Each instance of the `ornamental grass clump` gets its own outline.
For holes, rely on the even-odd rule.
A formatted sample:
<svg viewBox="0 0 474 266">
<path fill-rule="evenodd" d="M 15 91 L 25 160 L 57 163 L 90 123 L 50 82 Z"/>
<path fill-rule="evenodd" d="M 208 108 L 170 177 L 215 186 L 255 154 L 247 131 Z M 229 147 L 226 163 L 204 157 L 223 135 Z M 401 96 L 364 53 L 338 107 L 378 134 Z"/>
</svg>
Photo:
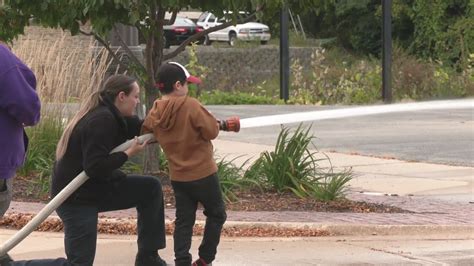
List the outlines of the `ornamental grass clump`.
<svg viewBox="0 0 474 266">
<path fill-rule="evenodd" d="M 311 197 L 325 201 L 332 200 L 343 197 L 347 184 L 352 178 L 352 173 L 350 169 L 335 173 L 331 163 L 329 168 L 320 167 L 318 162 L 330 159 L 326 157 L 319 159 L 317 149 L 311 150 L 309 147 L 315 137 L 310 132 L 311 126 L 305 129 L 300 124 L 292 135 L 289 128 L 283 127 L 278 137 L 274 151 L 262 153 L 260 157 L 248 170 L 245 175 L 249 178 L 255 179 L 264 184 L 269 188 L 281 192 L 290 191 L 300 197 Z"/>
<path fill-rule="evenodd" d="M 95 53 L 90 47 L 85 50 L 69 47 L 66 38 L 69 34 L 63 33 L 61 37 L 53 43 L 46 41 L 34 41 L 26 39 L 19 40 L 13 47 L 14 53 L 26 63 L 35 73 L 37 82 L 37 92 L 42 103 L 40 123 L 32 127 L 25 128 L 29 139 L 29 145 L 25 165 L 19 170 L 18 174 L 31 180 L 32 189 L 40 193 L 47 193 L 49 188 L 49 180 L 55 158 L 56 145 L 69 118 L 75 112 L 82 101 L 100 86 L 110 65 L 110 60 L 105 49 Z"/>
<path fill-rule="evenodd" d="M 240 157 L 237 157 L 229 161 L 224 158 L 220 159 L 217 163 L 218 169 L 217 174 L 219 177 L 220 184 L 223 195 L 226 202 L 234 202 L 239 200 L 239 199 L 236 193 L 237 191 L 247 189 L 251 187 L 260 189 L 261 187 L 259 183 L 255 180 L 243 176 L 244 171 L 243 169 L 248 162 L 248 160 L 246 161 L 239 167 L 234 164 L 234 161 Z"/>
</svg>

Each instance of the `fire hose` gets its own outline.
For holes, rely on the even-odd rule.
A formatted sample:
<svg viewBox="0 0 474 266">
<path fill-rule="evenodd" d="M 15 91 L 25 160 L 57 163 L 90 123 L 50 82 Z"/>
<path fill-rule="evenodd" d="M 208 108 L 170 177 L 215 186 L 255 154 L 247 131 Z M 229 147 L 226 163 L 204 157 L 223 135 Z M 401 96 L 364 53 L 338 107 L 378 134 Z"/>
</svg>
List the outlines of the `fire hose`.
<svg viewBox="0 0 474 266">
<path fill-rule="evenodd" d="M 75 191 L 86 181 L 90 178 L 83 171 L 75 178 L 59 193 L 30 221 L 20 230 L 8 240 L 0 247 L 0 256 L 4 255 L 10 250 L 18 244 L 32 232 L 54 211 Z M 133 140 L 130 140 L 114 148 L 111 153 L 122 151 L 124 151 L 131 146 Z M 138 140 L 142 143 L 145 141 L 154 139 L 153 134 L 147 134 L 139 137 Z"/>
</svg>

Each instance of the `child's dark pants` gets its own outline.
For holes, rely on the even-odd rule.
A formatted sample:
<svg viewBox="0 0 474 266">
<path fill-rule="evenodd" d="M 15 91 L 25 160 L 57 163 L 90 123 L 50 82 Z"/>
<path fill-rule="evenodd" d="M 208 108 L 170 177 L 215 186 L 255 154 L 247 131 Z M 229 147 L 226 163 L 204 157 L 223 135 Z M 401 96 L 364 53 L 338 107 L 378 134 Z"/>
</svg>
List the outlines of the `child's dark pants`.
<svg viewBox="0 0 474 266">
<path fill-rule="evenodd" d="M 176 214 L 174 238 L 175 265 L 183 265 L 189 266 L 192 261 L 192 257 L 189 251 L 190 249 L 198 202 L 202 204 L 204 208 L 204 215 L 207 217 L 205 226 L 203 239 L 199 249 L 199 256 L 210 264 L 215 258 L 223 225 L 226 219 L 225 205 L 223 200 L 219 182 L 217 175 L 214 174 L 199 180 L 188 182 L 182 182 L 172 181 L 172 186 L 174 191 L 176 202 Z"/>
</svg>

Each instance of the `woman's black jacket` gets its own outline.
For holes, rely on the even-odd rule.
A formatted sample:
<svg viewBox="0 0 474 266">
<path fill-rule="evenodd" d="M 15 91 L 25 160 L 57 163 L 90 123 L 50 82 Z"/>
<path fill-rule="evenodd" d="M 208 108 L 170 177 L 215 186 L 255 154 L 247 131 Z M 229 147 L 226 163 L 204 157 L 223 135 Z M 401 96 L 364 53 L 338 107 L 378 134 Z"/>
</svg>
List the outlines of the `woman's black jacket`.
<svg viewBox="0 0 474 266">
<path fill-rule="evenodd" d="M 85 183 L 66 200 L 67 203 L 86 204 L 92 204 L 96 203 L 114 191 L 117 182 L 126 177 L 125 173 L 118 169 L 127 161 L 128 157 L 124 152 L 120 152 L 109 154 L 113 148 L 121 144 L 127 140 L 139 135 L 142 122 L 136 117 L 125 118 L 121 116 L 117 108 L 111 103 L 106 101 L 100 103 L 100 105 L 88 113 L 76 124 L 70 137 L 66 151 L 63 157 L 55 163 L 51 185 L 51 196 L 54 197 L 81 172 L 84 170 L 89 178 Z"/>
</svg>

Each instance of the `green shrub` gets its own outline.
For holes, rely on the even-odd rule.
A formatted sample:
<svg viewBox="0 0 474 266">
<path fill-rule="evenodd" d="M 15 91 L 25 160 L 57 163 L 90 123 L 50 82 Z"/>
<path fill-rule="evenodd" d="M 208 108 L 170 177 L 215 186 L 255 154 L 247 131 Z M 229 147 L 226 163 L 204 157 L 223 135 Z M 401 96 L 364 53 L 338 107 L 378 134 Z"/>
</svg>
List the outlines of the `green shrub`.
<svg viewBox="0 0 474 266">
<path fill-rule="evenodd" d="M 347 182 L 351 181 L 352 175 L 351 169 L 340 173 L 334 173 L 332 167 L 326 173 L 318 164 L 317 162 L 325 159 L 316 159 L 316 152 L 310 151 L 309 146 L 314 138 L 310 133 L 311 126 L 304 130 L 300 124 L 291 137 L 288 128 L 283 127 L 278 137 L 274 152 L 263 152 L 261 157 L 248 169 L 244 176 L 262 182 L 271 188 L 279 192 L 290 191 L 300 197 L 312 197 L 322 200 L 332 200 L 337 198 L 343 196 Z"/>
<path fill-rule="evenodd" d="M 294 30 L 290 30 L 289 33 L 289 43 L 290 47 L 311 47 L 326 46 L 330 46 L 334 45 L 336 40 L 335 38 L 317 39 L 312 38 L 309 36 L 305 36 L 308 38 L 304 38 L 304 37 L 301 32 L 296 33 Z M 277 36 L 271 38 L 268 43 L 270 45 L 274 45 L 279 46 L 280 44 L 280 38 Z"/>
<path fill-rule="evenodd" d="M 217 173 L 220 181 L 221 190 L 223 194 L 224 198 L 227 202 L 233 202 L 238 201 L 238 197 L 235 193 L 236 190 L 240 190 L 251 186 L 253 187 L 260 188 L 259 184 L 256 180 L 247 178 L 242 176 L 243 168 L 248 162 L 244 162 L 239 168 L 233 163 L 238 157 L 231 160 L 232 161 L 226 161 L 224 157 L 221 160 L 217 161 L 218 171 Z"/>
<path fill-rule="evenodd" d="M 143 171 L 143 163 L 140 163 L 139 161 L 131 159 L 131 160 L 126 161 L 125 163 L 120 169 L 124 172 L 128 174 L 133 174 L 142 173 Z"/>
<path fill-rule="evenodd" d="M 317 185 L 312 187 L 308 194 L 312 197 L 324 201 L 331 201 L 343 197 L 347 189 L 347 184 L 352 178 L 352 174 L 351 170 L 344 170 L 343 172 L 335 173 L 320 173 L 321 177 L 318 181 Z"/>
<path fill-rule="evenodd" d="M 380 65 L 380 60 L 370 57 L 355 56 L 338 49 L 325 50 L 317 47 L 312 54 L 310 67 L 302 65 L 297 59 L 292 62 L 291 68 L 289 104 L 373 104 L 381 101 L 382 81 L 382 69 Z M 461 72 L 451 67 L 447 67 L 441 63 L 418 59 L 409 54 L 398 46 L 395 46 L 393 58 L 392 77 L 393 97 L 395 101 L 400 101 L 405 99 L 422 100 L 465 97 L 474 95 L 474 89 L 472 59 L 468 59 L 466 68 Z M 275 97 L 280 92 L 274 88 L 279 86 L 271 79 L 272 83 L 263 83 L 256 87 L 257 92 L 268 92 Z"/>
<path fill-rule="evenodd" d="M 205 81 L 205 80 L 211 71 L 211 69 L 199 63 L 199 61 L 196 50 L 197 50 L 197 45 L 196 43 L 192 43 L 190 49 L 187 49 L 189 57 L 189 61 L 186 65 L 186 67 L 191 74 L 195 76 L 200 77 L 201 80 Z M 201 93 L 201 89 L 200 87 L 190 83 L 189 86 L 190 90 L 189 91 L 189 95 L 193 97 L 198 97 Z"/>
<path fill-rule="evenodd" d="M 160 146 L 159 151 L 159 169 L 164 172 L 168 173 L 168 168 L 169 166 L 167 158 L 164 152 Z"/>
<path fill-rule="evenodd" d="M 26 129 L 27 134 L 29 137 L 29 145 L 26 158 L 25 163 L 18 171 L 18 174 L 22 176 L 37 176 L 37 179 L 33 179 L 32 185 L 39 186 L 41 193 L 47 193 L 49 188 L 49 180 L 51 175 L 55 157 L 56 144 L 57 144 L 62 133 L 62 127 L 61 122 L 58 117 L 50 116 L 44 116 L 39 124 L 34 127 L 30 127 Z"/>
<path fill-rule="evenodd" d="M 224 92 L 217 90 L 202 93 L 199 97 L 199 99 L 203 104 L 212 105 L 216 105 L 221 104 L 225 105 L 246 104 L 278 104 L 283 102 L 277 98 L 256 95 L 252 93 L 240 92 Z"/>
<path fill-rule="evenodd" d="M 368 60 L 355 60 L 351 57 L 344 61 L 347 57 L 337 52 L 327 53 L 325 49 L 315 49 L 311 56 L 311 68 L 304 67 L 298 60 L 294 60 L 291 67 L 291 93 L 289 103 L 300 104 L 335 104 L 339 103 L 348 104 L 362 104 L 373 103 L 379 101 L 381 97 L 380 89 L 382 81 L 381 76 L 381 67 L 376 63 L 374 59 L 368 58 Z M 328 54 L 333 58 L 327 58 Z"/>
<path fill-rule="evenodd" d="M 463 72 L 459 73 L 451 67 L 447 67 L 440 62 L 434 62 L 418 59 L 409 54 L 397 46 L 394 50 L 393 71 L 393 92 L 395 100 L 409 99 L 418 100 L 435 99 L 456 98 L 470 96 L 474 95 L 474 81 L 468 77 L 472 75 L 472 71 L 468 66 Z"/>
<path fill-rule="evenodd" d="M 306 180 L 310 183 L 314 178 L 316 162 L 314 158 L 314 152 L 309 151 L 308 146 L 311 142 L 312 138 L 309 134 L 309 127 L 305 132 L 300 125 L 292 137 L 289 137 L 290 133 L 289 128 L 283 128 L 278 137 L 274 152 L 264 152 L 253 166 L 261 170 L 252 169 L 251 171 L 259 172 L 267 183 L 273 188 L 280 192 L 291 189 L 295 189 L 305 195 L 308 188 Z"/>
</svg>

